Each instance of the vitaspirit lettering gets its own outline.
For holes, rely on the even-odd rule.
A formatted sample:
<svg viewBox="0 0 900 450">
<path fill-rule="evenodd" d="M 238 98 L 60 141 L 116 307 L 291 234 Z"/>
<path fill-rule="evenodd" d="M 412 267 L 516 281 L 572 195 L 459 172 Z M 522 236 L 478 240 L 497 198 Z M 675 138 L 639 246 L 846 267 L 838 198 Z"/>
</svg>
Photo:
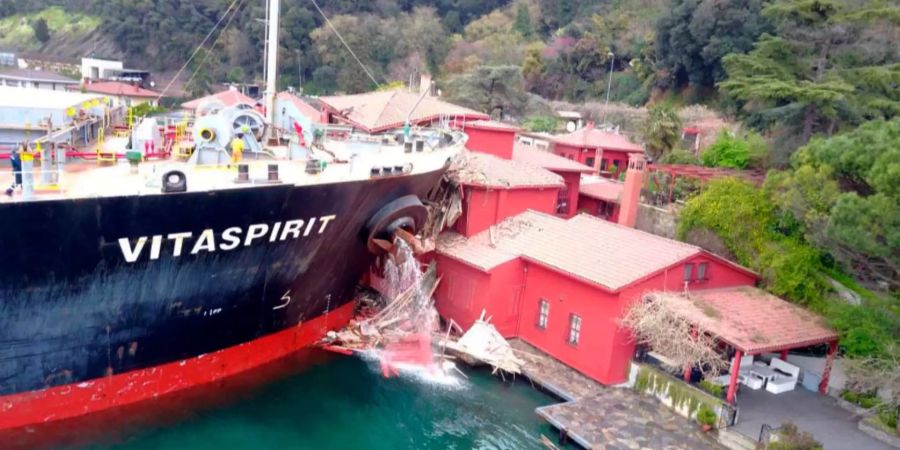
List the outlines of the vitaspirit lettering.
<svg viewBox="0 0 900 450">
<path fill-rule="evenodd" d="M 324 234 L 330 223 L 336 218 L 335 214 L 326 216 L 292 220 L 283 222 L 253 224 L 246 227 L 231 227 L 221 231 L 206 229 L 196 234 L 192 232 L 182 232 L 165 235 L 142 236 L 135 238 L 119 238 L 118 242 L 125 261 L 129 263 L 137 262 L 150 240 L 149 260 L 157 260 L 163 253 L 168 253 L 177 258 L 190 249 L 190 254 L 195 255 L 209 252 L 234 250 L 242 245 L 247 246 L 278 242 L 306 237 L 314 233 Z M 193 245 L 187 247 L 185 242 L 193 239 Z"/>
</svg>

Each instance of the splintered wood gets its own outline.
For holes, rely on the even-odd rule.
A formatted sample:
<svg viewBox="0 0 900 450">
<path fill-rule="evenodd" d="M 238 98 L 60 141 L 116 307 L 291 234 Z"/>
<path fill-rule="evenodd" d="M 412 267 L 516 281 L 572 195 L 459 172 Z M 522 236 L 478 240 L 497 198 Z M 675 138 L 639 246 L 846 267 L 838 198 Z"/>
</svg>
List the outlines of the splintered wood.
<svg viewBox="0 0 900 450">
<path fill-rule="evenodd" d="M 459 355 L 463 359 L 474 359 L 493 367 L 493 373 L 499 373 L 520 374 L 524 361 L 517 357 L 508 342 L 490 322 L 490 318 L 486 318 L 483 310 L 481 316 L 458 340 L 452 340 L 448 337 L 442 340 L 441 345 L 452 353 Z"/>
<path fill-rule="evenodd" d="M 392 298 L 386 298 L 382 295 L 372 292 L 360 299 L 359 314 L 342 330 L 328 335 L 327 342 L 333 349 L 364 350 L 382 348 L 386 345 L 403 341 L 410 337 L 424 332 L 430 334 L 436 315 L 433 308 L 433 294 L 439 283 L 434 263 L 431 263 L 419 282 L 414 282 Z M 412 257 L 397 251 L 400 256 L 389 254 L 388 258 Z"/>
</svg>

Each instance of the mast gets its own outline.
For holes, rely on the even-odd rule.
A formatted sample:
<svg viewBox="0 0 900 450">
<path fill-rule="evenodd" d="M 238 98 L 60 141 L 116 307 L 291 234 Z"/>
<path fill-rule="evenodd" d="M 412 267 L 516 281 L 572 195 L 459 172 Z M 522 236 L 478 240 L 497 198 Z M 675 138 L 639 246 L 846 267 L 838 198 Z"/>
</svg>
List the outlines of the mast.
<svg viewBox="0 0 900 450">
<path fill-rule="evenodd" d="M 274 135 L 275 111 L 275 98 L 277 91 L 276 79 L 277 73 L 278 43 L 278 39 L 280 8 L 280 0 L 268 0 L 268 12 L 266 52 L 266 83 L 265 98 L 266 118 L 270 125 L 269 129 L 270 136 Z"/>
</svg>

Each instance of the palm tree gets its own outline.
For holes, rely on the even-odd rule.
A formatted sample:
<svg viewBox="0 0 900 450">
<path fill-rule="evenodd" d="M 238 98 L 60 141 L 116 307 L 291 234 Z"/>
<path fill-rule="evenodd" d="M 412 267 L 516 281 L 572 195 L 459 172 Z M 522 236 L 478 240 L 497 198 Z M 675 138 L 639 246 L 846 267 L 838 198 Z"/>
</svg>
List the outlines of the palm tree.
<svg viewBox="0 0 900 450">
<path fill-rule="evenodd" d="M 681 138 L 681 133 L 682 123 L 675 110 L 669 104 L 657 104 L 649 108 L 648 116 L 643 125 L 643 139 L 648 152 L 654 161 L 658 161 L 661 157 L 675 148 Z"/>
</svg>

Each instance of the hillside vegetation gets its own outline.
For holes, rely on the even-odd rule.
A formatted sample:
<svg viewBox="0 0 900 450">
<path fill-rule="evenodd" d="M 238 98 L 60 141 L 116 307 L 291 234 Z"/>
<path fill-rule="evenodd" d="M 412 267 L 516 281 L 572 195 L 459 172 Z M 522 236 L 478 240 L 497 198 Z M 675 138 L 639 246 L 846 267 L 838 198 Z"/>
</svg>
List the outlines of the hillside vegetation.
<svg viewBox="0 0 900 450">
<path fill-rule="evenodd" d="M 75 59 L 79 56 L 93 51 L 101 54 L 121 55 L 116 46 L 99 31 L 103 20 L 98 16 L 68 11 L 59 6 L 53 6 L 36 12 L 14 14 L 0 18 L 0 48 L 13 49 L 18 51 L 37 52 L 53 56 L 62 56 Z M 44 21 L 48 33 L 44 42 L 35 34 L 35 24 Z"/>
</svg>

